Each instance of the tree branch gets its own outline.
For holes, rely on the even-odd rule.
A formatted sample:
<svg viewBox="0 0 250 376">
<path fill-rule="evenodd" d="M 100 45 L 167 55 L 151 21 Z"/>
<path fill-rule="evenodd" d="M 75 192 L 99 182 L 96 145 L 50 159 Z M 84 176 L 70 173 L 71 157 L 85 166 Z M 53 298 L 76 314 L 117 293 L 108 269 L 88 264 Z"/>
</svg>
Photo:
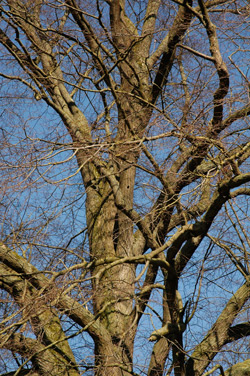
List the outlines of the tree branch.
<svg viewBox="0 0 250 376">
<path fill-rule="evenodd" d="M 238 289 L 231 298 L 213 326 L 208 332 L 201 343 L 197 345 L 186 365 L 187 373 L 191 375 L 196 374 L 202 374 L 206 368 L 212 360 L 220 350 L 229 340 L 230 336 L 229 334 L 231 325 L 237 315 L 250 296 L 250 283 L 249 278 L 242 287 Z"/>
<path fill-rule="evenodd" d="M 97 323 L 95 317 L 78 302 L 67 295 L 63 294 L 61 290 L 56 288 L 55 284 L 45 277 L 43 273 L 33 266 L 26 260 L 15 252 L 11 250 L 3 244 L 0 244 L 0 261 L 12 269 L 15 276 L 14 281 L 20 284 L 23 279 L 24 278 L 37 289 L 37 294 L 45 293 L 50 291 L 50 288 L 54 290 L 56 298 L 53 298 L 54 294 L 52 296 L 51 304 L 55 306 L 67 315 L 79 325 L 88 329 L 89 334 L 100 339 L 109 337 L 108 333 L 104 329 L 100 323 Z M 20 295 L 25 289 L 25 285 L 23 281 L 23 285 L 21 288 Z M 5 283 L 6 279 L 3 274 L 3 282 Z M 49 294 L 46 298 L 49 299 Z M 9 272 L 10 276 L 11 272 Z"/>
<path fill-rule="evenodd" d="M 191 22 L 192 16 L 191 11 L 184 5 L 187 3 L 191 4 L 191 0 L 184 0 L 182 5 L 179 6 L 179 9 L 172 26 L 168 34 L 158 48 L 154 53 L 147 61 L 147 64 L 150 70 L 157 60 L 162 56 L 159 65 L 159 67 L 154 80 L 151 97 L 152 97 L 152 103 L 155 103 L 157 98 L 163 87 L 166 82 L 169 73 L 172 67 L 175 55 L 175 50 L 178 43 L 180 43 L 185 33 L 189 27 Z"/>
</svg>

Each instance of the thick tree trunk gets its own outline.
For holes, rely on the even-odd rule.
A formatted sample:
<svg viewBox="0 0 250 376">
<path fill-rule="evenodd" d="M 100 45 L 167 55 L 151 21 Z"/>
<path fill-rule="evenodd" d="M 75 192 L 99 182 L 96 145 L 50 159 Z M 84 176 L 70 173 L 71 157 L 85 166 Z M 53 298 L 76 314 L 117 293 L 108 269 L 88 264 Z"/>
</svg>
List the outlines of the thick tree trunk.
<svg viewBox="0 0 250 376">
<path fill-rule="evenodd" d="M 106 342 L 105 344 L 97 343 L 95 345 L 95 376 L 130 376 L 133 369 L 133 339 L 128 333 L 123 339 L 119 340 L 115 343 L 115 339 L 113 339 L 113 343 L 108 347 Z"/>
<path fill-rule="evenodd" d="M 133 348 L 134 334 L 130 335 L 130 325 L 133 306 L 135 267 L 134 265 L 119 265 L 109 268 L 109 264 L 105 264 L 105 259 L 109 257 L 122 257 L 132 255 L 132 249 L 133 227 L 130 220 L 116 208 L 113 195 L 109 187 L 108 183 L 104 183 L 102 187 L 96 190 L 89 187 L 86 206 L 91 254 L 92 262 L 104 260 L 103 264 L 99 266 L 93 266 L 92 270 L 93 282 L 93 306 L 94 314 L 98 315 L 101 311 L 100 320 L 110 334 L 112 341 L 108 349 L 107 344 L 103 345 L 96 341 L 95 346 L 95 357 L 96 375 L 101 376 L 106 376 L 111 375 L 115 376 L 126 375 L 126 369 L 131 370 L 133 358 Z M 131 185 L 133 190 L 133 182 L 125 182 Z"/>
<path fill-rule="evenodd" d="M 139 157 L 139 149 L 135 144 L 127 142 L 134 140 L 139 134 L 135 132 L 139 129 L 143 129 L 149 117 L 148 110 L 143 109 L 142 105 L 136 104 L 137 111 L 134 111 L 134 104 L 123 98 L 122 108 L 119 109 L 119 117 L 120 121 L 119 132 L 117 136 L 117 144 L 112 151 L 112 167 L 108 173 L 105 167 L 103 171 L 101 165 L 98 170 L 98 162 L 95 163 L 89 176 L 93 175 L 91 181 L 86 184 L 87 173 L 83 173 L 87 192 L 86 213 L 91 256 L 93 261 L 104 259 L 103 265 L 93 266 L 92 273 L 93 279 L 92 283 L 94 292 L 93 303 L 94 314 L 98 315 L 101 311 L 100 320 L 110 334 L 113 342 L 111 345 L 112 349 L 113 359 L 110 359 L 110 349 L 95 342 L 96 375 L 112 375 L 116 376 L 130 374 L 125 371 L 131 371 L 133 360 L 133 347 L 135 331 L 135 324 L 133 320 L 134 283 L 136 275 L 135 271 L 136 267 L 132 264 L 124 264 L 111 267 L 104 262 L 106 257 L 125 257 L 134 256 L 133 243 L 134 237 L 133 233 L 134 227 L 133 223 L 117 204 L 113 191 L 110 186 L 107 174 L 111 173 L 115 179 L 118 175 L 117 188 L 121 194 L 128 210 L 133 208 L 133 199 L 135 179 L 135 164 Z"/>
</svg>

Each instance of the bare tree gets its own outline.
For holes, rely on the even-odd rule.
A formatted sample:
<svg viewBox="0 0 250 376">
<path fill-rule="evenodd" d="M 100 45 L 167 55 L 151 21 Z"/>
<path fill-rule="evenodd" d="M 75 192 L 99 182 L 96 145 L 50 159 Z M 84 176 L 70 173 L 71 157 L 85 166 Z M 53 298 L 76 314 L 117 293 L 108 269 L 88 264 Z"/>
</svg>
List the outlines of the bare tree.
<svg viewBox="0 0 250 376">
<path fill-rule="evenodd" d="M 1 375 L 60 376 L 96 375 L 100 376 L 159 375 L 192 376 L 215 374 L 228 375 L 250 375 L 250 363 L 247 337 L 250 333 L 249 312 L 250 285 L 249 268 L 249 200 L 250 112 L 248 68 L 249 64 L 249 4 L 242 0 L 173 1 L 73 0 L 2 0 L 0 37 L 1 49 L 1 204 L 0 285 L 1 289 L 0 368 Z"/>
</svg>

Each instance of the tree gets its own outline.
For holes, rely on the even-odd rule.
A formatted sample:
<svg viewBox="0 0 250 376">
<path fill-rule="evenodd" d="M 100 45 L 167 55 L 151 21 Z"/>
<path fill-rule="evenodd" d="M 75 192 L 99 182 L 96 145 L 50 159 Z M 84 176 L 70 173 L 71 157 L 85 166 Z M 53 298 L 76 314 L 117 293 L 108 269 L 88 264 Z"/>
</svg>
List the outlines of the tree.
<svg viewBox="0 0 250 376">
<path fill-rule="evenodd" d="M 2 0 L 1 5 L 1 165 L 2 175 L 0 269 L 1 304 L 1 375 L 96 375 L 100 376 L 157 375 L 195 376 L 216 373 L 231 375 L 249 374 L 250 364 L 247 343 L 250 332 L 248 309 L 250 295 L 249 262 L 249 165 L 250 147 L 249 116 L 250 112 L 248 68 L 249 46 L 248 24 L 249 4 L 241 0 L 228 0 L 134 1 L 112 0 L 87 2 L 74 0 L 59 1 Z"/>
</svg>

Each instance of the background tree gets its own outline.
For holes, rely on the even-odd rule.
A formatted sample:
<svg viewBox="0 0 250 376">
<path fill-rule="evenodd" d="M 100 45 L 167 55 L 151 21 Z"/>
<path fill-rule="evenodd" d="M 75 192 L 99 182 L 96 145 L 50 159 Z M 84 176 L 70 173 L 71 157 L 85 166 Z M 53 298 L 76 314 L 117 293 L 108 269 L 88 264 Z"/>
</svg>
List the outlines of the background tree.
<svg viewBox="0 0 250 376">
<path fill-rule="evenodd" d="M 1 5 L 1 206 L 0 284 L 1 290 L 1 359 L 0 372 L 4 375 L 96 375 L 100 376 L 157 375 L 195 376 L 212 374 L 241 375 L 249 374 L 250 364 L 248 347 L 250 282 L 249 275 L 249 165 L 250 147 L 249 116 L 250 112 L 248 71 L 249 55 L 249 3 L 229 0 L 134 1 L 116 0 L 78 1 L 2 0 Z"/>
</svg>

